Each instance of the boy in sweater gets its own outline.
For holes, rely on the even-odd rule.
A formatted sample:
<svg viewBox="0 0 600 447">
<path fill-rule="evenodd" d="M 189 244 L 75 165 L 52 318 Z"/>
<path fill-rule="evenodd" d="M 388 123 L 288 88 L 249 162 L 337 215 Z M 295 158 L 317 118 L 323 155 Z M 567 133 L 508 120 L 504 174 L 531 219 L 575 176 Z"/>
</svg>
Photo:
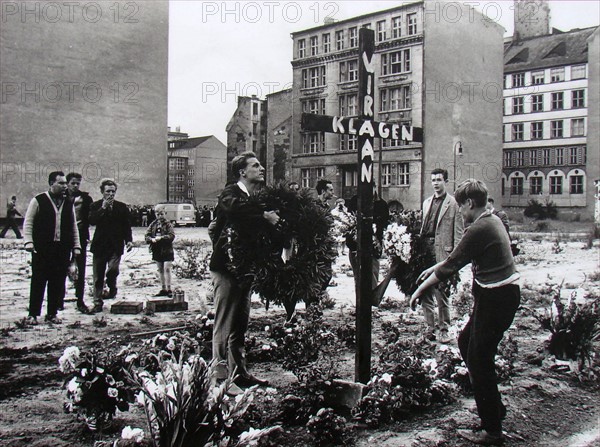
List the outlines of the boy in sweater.
<svg viewBox="0 0 600 447">
<path fill-rule="evenodd" d="M 480 445 L 503 445 L 502 421 L 507 411 L 501 400 L 497 385 L 494 361 L 498 346 L 505 332 L 511 325 L 520 302 L 519 274 L 516 270 L 510 246 L 510 240 L 501 220 L 486 209 L 487 199 L 487 188 L 483 182 L 473 179 L 461 183 L 454 194 L 467 228 L 460 242 L 446 260 L 438 263 L 421 274 L 419 280 L 423 281 L 410 299 L 410 306 L 414 308 L 428 288 L 446 279 L 466 265 L 472 262 L 474 304 L 470 319 L 460 334 L 458 340 L 459 349 L 469 371 L 479 416 L 482 422 L 481 431 L 459 430 L 460 436 Z"/>
</svg>

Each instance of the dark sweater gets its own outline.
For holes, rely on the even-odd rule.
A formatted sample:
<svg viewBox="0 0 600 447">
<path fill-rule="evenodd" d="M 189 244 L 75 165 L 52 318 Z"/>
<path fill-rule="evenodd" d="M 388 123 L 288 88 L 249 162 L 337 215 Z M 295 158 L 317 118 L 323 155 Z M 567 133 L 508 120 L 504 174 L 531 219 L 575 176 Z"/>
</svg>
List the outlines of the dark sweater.
<svg viewBox="0 0 600 447">
<path fill-rule="evenodd" d="M 496 216 L 486 211 L 475 222 L 465 229 L 464 235 L 458 245 L 445 261 L 435 269 L 435 275 L 443 281 L 472 261 L 472 270 L 475 281 L 484 286 L 504 281 L 517 272 L 510 246 L 510 240 L 501 220 Z"/>
</svg>

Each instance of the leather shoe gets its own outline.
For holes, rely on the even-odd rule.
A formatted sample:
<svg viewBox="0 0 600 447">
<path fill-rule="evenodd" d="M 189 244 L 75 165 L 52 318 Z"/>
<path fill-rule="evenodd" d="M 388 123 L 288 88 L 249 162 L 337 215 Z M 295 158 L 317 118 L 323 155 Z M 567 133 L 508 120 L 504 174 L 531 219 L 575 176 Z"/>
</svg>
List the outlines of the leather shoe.
<svg viewBox="0 0 600 447">
<path fill-rule="evenodd" d="M 88 306 L 84 304 L 78 304 L 77 306 L 77 310 L 81 313 L 87 315 L 91 313 L 92 313 Z"/>
<path fill-rule="evenodd" d="M 267 380 L 261 379 L 249 374 L 246 375 L 241 375 L 237 377 L 234 381 L 235 384 L 241 387 L 248 387 L 256 385 L 263 386 L 267 386 L 270 382 Z"/>
<path fill-rule="evenodd" d="M 98 313 L 102 313 L 103 309 L 103 305 L 96 305 L 92 308 L 91 313 L 93 314 Z"/>
<path fill-rule="evenodd" d="M 112 289 L 109 289 L 108 295 L 107 295 L 105 299 L 114 299 L 117 295 L 118 289 L 116 288 Z"/>
<path fill-rule="evenodd" d="M 479 445 L 496 446 L 500 446 L 504 444 L 504 436 L 500 433 L 491 433 L 484 430 L 479 432 L 475 432 L 468 430 L 458 430 L 459 436 L 472 442 Z"/>
</svg>

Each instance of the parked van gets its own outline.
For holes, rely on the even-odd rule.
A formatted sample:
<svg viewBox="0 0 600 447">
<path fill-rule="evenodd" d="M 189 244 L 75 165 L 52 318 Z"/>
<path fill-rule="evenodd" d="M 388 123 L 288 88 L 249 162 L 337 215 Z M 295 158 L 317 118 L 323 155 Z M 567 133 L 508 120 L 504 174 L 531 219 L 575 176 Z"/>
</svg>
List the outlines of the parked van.
<svg viewBox="0 0 600 447">
<path fill-rule="evenodd" d="M 185 226 L 196 226 L 196 215 L 194 206 L 192 204 L 178 203 L 162 203 L 161 206 L 163 206 L 166 214 L 166 219 L 176 226 L 180 225 Z"/>
</svg>

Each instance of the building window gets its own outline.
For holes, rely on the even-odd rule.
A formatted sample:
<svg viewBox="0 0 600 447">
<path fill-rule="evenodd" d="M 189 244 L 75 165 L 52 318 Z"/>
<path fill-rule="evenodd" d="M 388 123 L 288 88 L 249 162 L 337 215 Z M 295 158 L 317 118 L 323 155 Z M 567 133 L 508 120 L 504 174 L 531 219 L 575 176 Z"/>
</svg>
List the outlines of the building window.
<svg viewBox="0 0 600 447">
<path fill-rule="evenodd" d="M 513 97 L 512 102 L 512 114 L 523 114 L 524 112 L 524 97 L 520 96 L 518 97 Z"/>
<path fill-rule="evenodd" d="M 508 79 L 507 75 L 504 75 L 503 78 L 503 88 L 506 89 L 508 88 Z"/>
<path fill-rule="evenodd" d="M 184 192 L 184 185 L 182 184 L 176 184 L 175 187 L 175 192 Z"/>
<path fill-rule="evenodd" d="M 578 79 L 582 79 L 586 77 L 586 66 L 584 65 L 577 65 L 571 67 L 571 79 L 574 80 Z"/>
<path fill-rule="evenodd" d="M 350 61 L 346 61 L 340 62 L 339 69 L 339 75 L 340 73 L 339 81 L 341 82 L 356 81 L 358 78 L 358 60 L 352 60 Z"/>
<path fill-rule="evenodd" d="M 536 166 L 538 163 L 537 154 L 537 150 L 533 149 L 534 150 L 530 150 L 530 166 Z"/>
<path fill-rule="evenodd" d="M 336 50 L 338 50 L 339 51 L 344 49 L 344 32 L 343 30 L 339 30 L 338 32 L 337 30 L 335 34 L 336 38 Z"/>
<path fill-rule="evenodd" d="M 550 149 L 544 149 L 542 155 L 543 155 L 543 159 L 542 161 L 543 165 L 547 166 L 550 165 L 551 158 L 551 154 Z"/>
<path fill-rule="evenodd" d="M 175 181 L 180 182 L 186 181 L 185 180 L 185 175 L 180 173 L 175 175 Z"/>
<path fill-rule="evenodd" d="M 543 95 L 539 94 L 540 95 L 532 95 L 531 98 L 532 108 L 532 112 L 542 112 L 543 110 Z"/>
<path fill-rule="evenodd" d="M 573 194 L 583 194 L 583 176 L 579 175 L 574 175 L 570 177 L 570 193 Z"/>
<path fill-rule="evenodd" d="M 562 194 L 562 177 L 558 176 L 550 176 L 550 194 Z"/>
<path fill-rule="evenodd" d="M 329 53 L 331 49 L 330 47 L 331 45 L 330 38 L 330 34 L 328 33 L 322 35 L 323 47 L 323 53 Z"/>
<path fill-rule="evenodd" d="M 385 149 L 386 148 L 394 148 L 402 146 L 407 144 L 409 143 L 400 139 L 395 140 L 389 139 L 384 139 L 382 140 L 381 141 L 381 147 Z"/>
<path fill-rule="evenodd" d="M 523 195 L 523 185 L 524 181 L 523 177 L 513 177 L 511 183 L 511 195 Z"/>
<path fill-rule="evenodd" d="M 407 14 L 407 34 L 409 35 L 413 35 L 417 33 L 417 17 L 416 13 L 410 13 L 412 14 Z"/>
<path fill-rule="evenodd" d="M 552 93 L 552 99 L 551 106 L 552 110 L 562 110 L 563 106 L 564 92 L 554 92 L 556 93 Z"/>
<path fill-rule="evenodd" d="M 563 120 L 555 120 L 551 121 L 551 138 L 562 138 L 563 136 Z"/>
<path fill-rule="evenodd" d="M 409 169 L 409 163 L 400 163 L 397 165 L 398 171 L 398 185 L 401 186 L 409 186 L 410 184 Z"/>
<path fill-rule="evenodd" d="M 504 167 L 511 167 L 511 156 L 512 156 L 511 152 L 506 151 L 505 153 L 504 151 Z"/>
<path fill-rule="evenodd" d="M 402 73 L 410 71 L 411 67 L 410 58 L 410 49 L 404 49 L 396 52 L 384 54 L 381 55 L 382 75 L 394 74 L 398 73 Z"/>
<path fill-rule="evenodd" d="M 319 114 L 325 114 L 325 98 L 321 98 L 319 99 L 315 99 L 304 101 L 302 103 L 302 109 L 304 113 Z"/>
<path fill-rule="evenodd" d="M 392 23 L 392 37 L 395 38 L 400 38 L 401 36 L 402 16 L 397 16 L 399 17 L 394 17 L 391 19 Z"/>
<path fill-rule="evenodd" d="M 386 30 L 386 22 L 387 21 L 383 20 L 377 22 L 377 40 L 381 42 L 381 41 L 385 41 L 387 39 Z"/>
<path fill-rule="evenodd" d="M 318 55 L 318 36 L 313 36 L 310 38 L 311 52 L 311 56 L 314 56 Z"/>
<path fill-rule="evenodd" d="M 195 173 L 194 169 L 193 168 L 189 168 L 188 171 L 188 175 L 189 177 L 193 177 Z"/>
<path fill-rule="evenodd" d="M 349 95 L 341 95 L 339 98 L 339 116 L 354 116 L 358 115 L 357 102 L 357 94 L 351 94 Z"/>
<path fill-rule="evenodd" d="M 357 27 L 352 27 L 350 28 L 349 29 L 349 48 L 353 48 L 358 46 L 358 32 Z"/>
<path fill-rule="evenodd" d="M 515 123 L 513 124 L 512 125 L 512 141 L 523 141 L 524 133 L 524 127 L 523 123 Z"/>
<path fill-rule="evenodd" d="M 303 153 L 316 153 L 324 151 L 324 132 L 313 132 L 311 133 L 307 133 L 303 135 Z"/>
<path fill-rule="evenodd" d="M 182 170 L 186 168 L 185 159 L 181 158 L 177 158 L 176 161 L 176 170 Z"/>
<path fill-rule="evenodd" d="M 582 136 L 584 136 L 584 119 L 582 118 L 578 118 L 576 119 L 572 119 L 571 122 L 571 137 Z"/>
<path fill-rule="evenodd" d="M 551 83 L 564 81 L 565 72 L 564 67 L 560 68 L 555 68 L 551 69 Z"/>
<path fill-rule="evenodd" d="M 302 70 L 303 88 L 315 87 L 324 86 L 326 82 L 326 76 L 325 65 L 304 69 Z"/>
<path fill-rule="evenodd" d="M 516 73 L 512 75 L 512 88 L 521 87 L 525 85 L 525 77 L 524 73 Z"/>
<path fill-rule="evenodd" d="M 187 196 L 189 199 L 193 199 L 194 197 L 194 191 L 193 189 L 189 189 L 187 192 Z"/>
<path fill-rule="evenodd" d="M 543 178 L 540 176 L 535 176 L 530 178 L 530 194 L 535 195 L 537 195 L 542 194 L 542 190 Z"/>
<path fill-rule="evenodd" d="M 559 165 L 563 165 L 564 163 L 564 148 L 557 148 L 556 151 L 556 164 Z"/>
<path fill-rule="evenodd" d="M 325 168 L 323 167 L 317 167 L 319 168 L 315 168 L 315 179 L 321 179 L 325 177 Z"/>
<path fill-rule="evenodd" d="M 521 150 L 517 151 L 516 152 L 516 166 L 520 166 L 518 167 L 524 166 L 524 158 L 525 152 Z"/>
<path fill-rule="evenodd" d="M 382 89 L 380 92 L 380 111 L 389 111 L 407 109 L 411 107 L 411 95 L 410 86 L 406 85 L 400 87 L 388 89 Z"/>
<path fill-rule="evenodd" d="M 309 188 L 310 186 L 310 169 L 301 169 L 301 187 L 304 188 Z"/>
<path fill-rule="evenodd" d="M 573 165 L 578 164 L 578 151 L 577 147 L 572 147 L 570 149 L 569 158 L 569 162 Z"/>
<path fill-rule="evenodd" d="M 299 39 L 298 42 L 298 58 L 304 58 L 306 55 L 305 39 Z"/>
<path fill-rule="evenodd" d="M 580 108 L 585 107 L 585 92 L 582 88 L 582 90 L 576 90 L 572 91 L 572 108 Z"/>
<path fill-rule="evenodd" d="M 188 185 L 189 187 L 193 187 L 195 184 L 195 180 L 193 179 L 188 179 Z"/>
<path fill-rule="evenodd" d="M 342 151 L 353 151 L 357 149 L 357 136 L 355 135 L 340 135 L 339 144 L 339 149 Z"/>
<path fill-rule="evenodd" d="M 389 164 L 383 164 L 382 167 L 381 179 L 381 183 L 383 187 L 387 187 L 392 185 L 392 166 Z"/>
<path fill-rule="evenodd" d="M 531 75 L 531 84 L 534 85 L 544 84 L 545 82 L 545 77 L 543 69 L 542 71 L 532 72 Z"/>
<path fill-rule="evenodd" d="M 253 130 L 252 133 L 253 131 L 253 136 L 256 136 L 257 135 L 258 123 L 254 122 L 255 123 L 252 123 Z"/>
<path fill-rule="evenodd" d="M 531 125 L 531 138 L 532 140 L 536 140 L 543 139 L 543 122 L 532 122 Z"/>
</svg>

